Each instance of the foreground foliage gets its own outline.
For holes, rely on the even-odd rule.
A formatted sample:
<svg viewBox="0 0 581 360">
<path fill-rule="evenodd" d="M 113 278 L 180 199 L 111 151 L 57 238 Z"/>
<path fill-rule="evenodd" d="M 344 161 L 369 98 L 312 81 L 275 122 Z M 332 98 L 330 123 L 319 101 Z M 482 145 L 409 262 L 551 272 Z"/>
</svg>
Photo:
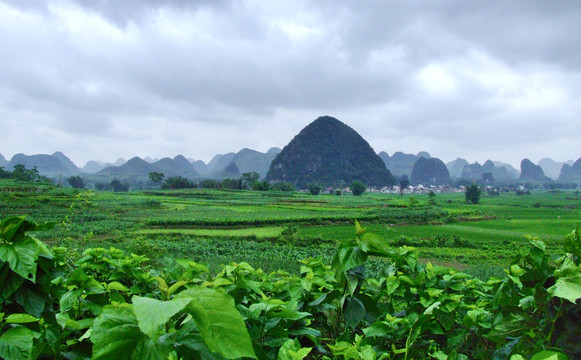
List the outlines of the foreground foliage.
<svg viewBox="0 0 581 360">
<path fill-rule="evenodd" d="M 78 359 L 225 359 L 242 358 L 275 359 L 430 359 L 574 359 L 581 351 L 581 309 L 581 240 L 576 229 L 564 240 L 564 254 L 559 257 L 549 257 L 542 241 L 531 239 L 529 253 L 514 259 L 504 279 L 491 279 L 484 282 L 448 268 L 420 264 L 414 250 L 406 247 L 392 248 L 384 239 L 367 232 L 357 222 L 355 238 L 341 242 L 330 267 L 318 259 L 303 259 L 299 277 L 282 271 L 266 274 L 245 263 L 224 265 L 219 273 L 212 275 L 204 265 L 182 259 L 163 271 L 147 268 L 147 258 L 113 249 L 89 249 L 78 255 L 73 250 L 60 247 L 50 249 L 26 232 L 48 230 L 52 225 L 48 223 L 37 225 L 22 218 L 12 217 L 0 223 L 0 357 L 6 359 L 55 358 Z M 366 265 L 371 256 L 390 260 L 378 277 L 368 277 Z"/>
</svg>

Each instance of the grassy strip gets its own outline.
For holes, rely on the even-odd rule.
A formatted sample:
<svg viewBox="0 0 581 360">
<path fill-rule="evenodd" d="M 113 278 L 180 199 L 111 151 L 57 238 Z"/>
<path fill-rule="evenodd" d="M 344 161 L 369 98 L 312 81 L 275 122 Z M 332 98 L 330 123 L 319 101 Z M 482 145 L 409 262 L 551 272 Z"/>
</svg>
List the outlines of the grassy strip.
<svg viewBox="0 0 581 360">
<path fill-rule="evenodd" d="M 254 236 L 257 238 L 272 238 L 280 236 L 285 229 L 281 227 L 261 227 L 257 228 L 227 229 L 175 229 L 169 228 L 157 229 L 142 229 L 135 232 L 135 234 L 142 235 L 165 234 L 172 234 L 187 235 L 205 237 L 247 237 Z"/>
</svg>

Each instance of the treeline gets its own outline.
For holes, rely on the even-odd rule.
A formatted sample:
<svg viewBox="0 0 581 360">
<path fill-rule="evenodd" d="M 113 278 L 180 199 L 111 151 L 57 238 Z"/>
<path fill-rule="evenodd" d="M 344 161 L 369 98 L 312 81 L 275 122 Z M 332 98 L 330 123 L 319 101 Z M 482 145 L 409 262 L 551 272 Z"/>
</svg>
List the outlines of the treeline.
<svg viewBox="0 0 581 360">
<path fill-rule="evenodd" d="M 165 178 L 164 173 L 152 172 L 149 175 L 150 180 L 155 184 L 159 186 L 163 189 L 184 189 L 195 188 L 218 189 L 235 189 L 261 191 L 275 190 L 282 191 L 294 191 L 294 186 L 287 182 L 280 182 L 272 184 L 265 180 L 260 181 L 258 172 L 253 172 L 243 173 L 240 178 L 230 178 L 219 181 L 219 180 L 210 179 L 202 180 L 196 183 L 188 179 L 181 176 L 177 176 Z"/>
<path fill-rule="evenodd" d="M 26 169 L 25 165 L 21 164 L 16 164 L 12 172 L 7 170 L 3 167 L 0 167 L 0 179 L 12 179 L 20 181 L 41 182 L 51 182 L 50 179 L 45 176 L 41 176 L 36 166 L 31 169 Z"/>
</svg>

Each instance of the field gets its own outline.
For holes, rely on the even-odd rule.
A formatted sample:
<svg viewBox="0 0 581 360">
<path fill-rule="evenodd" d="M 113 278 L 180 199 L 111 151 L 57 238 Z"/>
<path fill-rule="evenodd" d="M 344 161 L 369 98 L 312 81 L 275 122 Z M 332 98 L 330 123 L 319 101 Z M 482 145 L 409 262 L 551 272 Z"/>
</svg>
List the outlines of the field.
<svg viewBox="0 0 581 360">
<path fill-rule="evenodd" d="M 356 219 L 371 232 L 384 236 L 394 246 L 406 245 L 418 248 L 421 260 L 453 267 L 483 278 L 493 275 L 500 276 L 512 257 L 525 249 L 531 236 L 545 241 L 550 252 L 559 250 L 563 237 L 573 230 L 581 217 L 581 195 L 577 192 L 534 192 L 529 195 L 502 194 L 498 196 L 483 196 L 479 205 L 466 205 L 462 193 L 436 194 L 435 205 L 428 205 L 428 195 L 402 195 L 368 193 L 359 197 L 349 195 L 313 195 L 296 192 L 292 193 L 202 189 L 110 193 L 82 191 L 51 186 L 25 185 L 4 180 L 0 187 L 0 215 L 5 216 L 27 215 L 32 221 L 54 221 L 60 224 L 54 230 L 38 236 L 50 244 L 73 244 L 80 249 L 90 246 L 114 246 L 149 256 L 154 262 L 163 263 L 178 256 L 209 264 L 211 270 L 226 262 L 248 262 L 267 271 L 282 269 L 296 273 L 301 259 L 321 256 L 329 262 L 339 241 L 354 237 L 353 223 Z"/>
<path fill-rule="evenodd" d="M 367 194 L 363 196 L 215 190 L 151 191 L 120 193 L 81 191 L 53 186 L 2 181 L 0 191 L 0 359 L 60 358 L 65 359 L 336 359 L 511 359 L 576 359 L 581 351 L 581 310 L 581 236 L 575 229 L 581 198 L 577 192 L 543 192 L 521 195 L 484 196 L 478 205 L 465 205 L 462 194 L 408 195 Z"/>
</svg>

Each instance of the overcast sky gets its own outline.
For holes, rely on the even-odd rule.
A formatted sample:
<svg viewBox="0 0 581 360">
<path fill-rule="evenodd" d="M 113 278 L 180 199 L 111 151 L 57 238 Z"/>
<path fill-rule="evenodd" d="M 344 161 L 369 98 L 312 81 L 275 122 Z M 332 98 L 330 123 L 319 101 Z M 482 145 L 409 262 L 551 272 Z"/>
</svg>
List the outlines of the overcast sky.
<svg viewBox="0 0 581 360">
<path fill-rule="evenodd" d="M 489 159 L 510 162 L 517 168 L 524 157 L 536 162 L 545 156 L 560 161 L 581 158 L 581 45 L 581 3 L 577 1 L 247 1 L 128 0 L 120 1 L 82 1 L 0 0 L 0 152 L 9 160 L 15 153 L 35 154 L 62 151 L 81 167 L 89 160 L 115 161 L 118 157 L 173 157 L 179 154 L 208 162 L 217 153 L 236 152 L 245 147 L 264 152 L 273 146 L 282 148 L 303 128 L 319 116 L 332 115 L 352 127 L 368 141 L 375 151 L 416 153 L 425 150 L 447 162 L 461 156 L 472 162 Z"/>
</svg>

